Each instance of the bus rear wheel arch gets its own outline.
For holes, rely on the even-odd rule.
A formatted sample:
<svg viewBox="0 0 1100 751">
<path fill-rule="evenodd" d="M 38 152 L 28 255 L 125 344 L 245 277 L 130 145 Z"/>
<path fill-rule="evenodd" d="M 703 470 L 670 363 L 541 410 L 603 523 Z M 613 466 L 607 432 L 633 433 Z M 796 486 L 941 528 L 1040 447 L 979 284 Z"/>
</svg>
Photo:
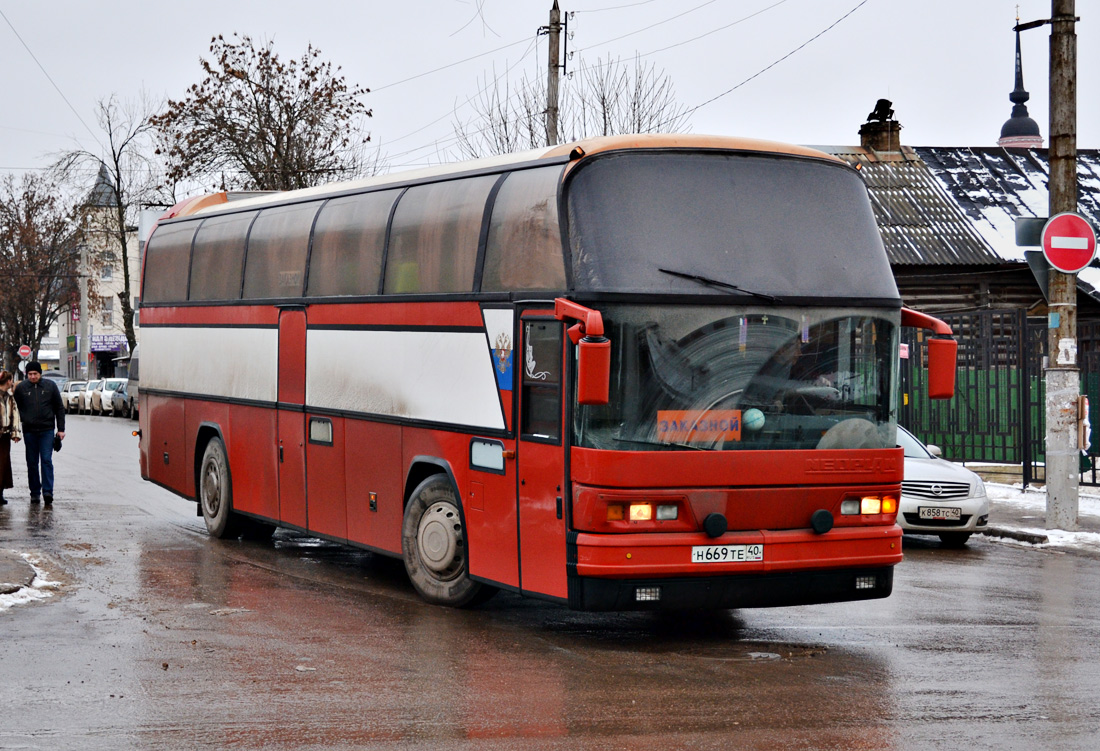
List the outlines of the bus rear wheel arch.
<svg viewBox="0 0 1100 751">
<path fill-rule="evenodd" d="M 434 604 L 456 607 L 478 604 L 494 594 L 496 590 L 470 578 L 468 554 L 464 523 L 454 487 L 445 474 L 435 474 L 426 478 L 412 491 L 404 512 L 402 528 L 402 555 L 408 575 L 415 589 L 425 600 Z"/>
</svg>

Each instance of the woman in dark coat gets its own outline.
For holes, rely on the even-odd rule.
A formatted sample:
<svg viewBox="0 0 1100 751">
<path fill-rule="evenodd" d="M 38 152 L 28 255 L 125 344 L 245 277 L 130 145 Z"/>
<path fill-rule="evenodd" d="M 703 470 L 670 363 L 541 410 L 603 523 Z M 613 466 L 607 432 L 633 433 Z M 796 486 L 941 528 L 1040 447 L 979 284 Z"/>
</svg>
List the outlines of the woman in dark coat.
<svg viewBox="0 0 1100 751">
<path fill-rule="evenodd" d="M 13 479 L 10 450 L 12 441 L 19 442 L 22 436 L 21 423 L 18 409 L 12 394 L 14 383 L 12 374 L 5 370 L 0 370 L 0 506 L 7 503 L 3 496 L 3 491 L 13 487 Z"/>
</svg>

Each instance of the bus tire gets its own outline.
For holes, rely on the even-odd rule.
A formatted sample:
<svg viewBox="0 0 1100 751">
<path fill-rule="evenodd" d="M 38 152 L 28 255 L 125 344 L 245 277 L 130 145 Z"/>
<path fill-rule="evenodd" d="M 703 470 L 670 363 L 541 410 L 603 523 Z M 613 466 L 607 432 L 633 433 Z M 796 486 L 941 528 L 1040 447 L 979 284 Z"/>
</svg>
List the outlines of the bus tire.
<svg viewBox="0 0 1100 751">
<path fill-rule="evenodd" d="M 402 531 L 402 552 L 406 570 L 415 590 L 429 603 L 454 607 L 462 607 L 485 599 L 481 596 L 484 585 L 469 578 L 465 532 L 454 488 L 445 475 L 438 474 L 427 478 L 414 490 L 404 512 Z"/>
<path fill-rule="evenodd" d="M 198 479 L 199 504 L 209 533 L 212 537 L 219 538 L 235 537 L 238 533 L 237 519 L 232 510 L 232 483 L 226 450 L 220 437 L 215 436 L 209 440 L 204 451 Z"/>
</svg>

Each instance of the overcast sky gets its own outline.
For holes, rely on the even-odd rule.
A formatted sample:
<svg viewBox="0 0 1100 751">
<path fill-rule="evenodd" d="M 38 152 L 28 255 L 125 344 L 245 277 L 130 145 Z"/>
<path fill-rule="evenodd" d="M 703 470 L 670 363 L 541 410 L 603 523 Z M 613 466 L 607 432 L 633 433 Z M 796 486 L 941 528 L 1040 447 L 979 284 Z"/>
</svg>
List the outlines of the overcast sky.
<svg viewBox="0 0 1100 751">
<path fill-rule="evenodd" d="M 454 158 L 454 121 L 474 116 L 470 103 L 488 79 L 546 76 L 547 38 L 535 33 L 547 23 L 551 0 L 405 0 L 342 2 L 331 0 L 249 2 L 193 0 L 179 3 L 0 0 L 0 173 L 42 168 L 56 152 L 77 146 L 95 151 L 95 101 L 111 94 L 133 100 L 144 90 L 155 98 L 180 97 L 200 76 L 199 62 L 213 35 L 237 32 L 273 42 L 281 58 L 299 57 L 310 42 L 342 69 L 349 82 L 373 89 L 364 102 L 373 110 L 369 132 L 393 170 Z M 691 132 L 746 136 L 814 145 L 858 143 L 858 129 L 879 98 L 892 99 L 904 145 L 993 146 L 1012 107 L 1007 97 L 1013 86 L 1016 1 L 983 0 L 562 0 L 568 22 L 570 70 L 582 60 L 641 57 L 671 77 L 680 103 L 694 110 L 688 122 Z M 1078 1 L 1078 147 L 1100 148 L 1100 2 Z M 1023 62 L 1030 112 L 1047 138 L 1048 26 L 1023 33 Z M 1018 0 L 1023 21 L 1050 17 L 1050 0 Z"/>
</svg>

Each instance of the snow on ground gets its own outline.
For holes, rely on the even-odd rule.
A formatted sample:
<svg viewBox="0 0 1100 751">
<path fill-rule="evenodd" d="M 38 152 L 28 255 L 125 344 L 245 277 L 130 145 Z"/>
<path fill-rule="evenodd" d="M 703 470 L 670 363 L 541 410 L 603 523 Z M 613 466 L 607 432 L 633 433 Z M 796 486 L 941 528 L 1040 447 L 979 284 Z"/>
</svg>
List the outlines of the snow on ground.
<svg viewBox="0 0 1100 751">
<path fill-rule="evenodd" d="M 1020 485 L 1010 485 L 986 482 L 985 487 L 991 503 L 990 527 L 1047 536 L 1049 542 L 1038 545 L 1009 538 L 995 538 L 1001 542 L 1029 547 L 1070 548 L 1100 552 L 1100 489 L 1082 488 L 1079 494 L 1079 519 L 1082 529 L 1078 531 L 1052 530 L 1044 527 L 1046 508 L 1046 493 L 1044 488 L 1024 488 Z M 1002 508 L 1002 515 L 996 512 Z"/>
<path fill-rule="evenodd" d="M 0 594 L 0 612 L 15 606 L 50 597 L 60 587 L 60 583 L 49 579 L 46 571 L 38 565 L 42 562 L 26 554 L 22 554 L 22 558 L 31 566 L 35 573 L 35 577 L 30 586 L 24 587 L 11 594 Z"/>
</svg>

